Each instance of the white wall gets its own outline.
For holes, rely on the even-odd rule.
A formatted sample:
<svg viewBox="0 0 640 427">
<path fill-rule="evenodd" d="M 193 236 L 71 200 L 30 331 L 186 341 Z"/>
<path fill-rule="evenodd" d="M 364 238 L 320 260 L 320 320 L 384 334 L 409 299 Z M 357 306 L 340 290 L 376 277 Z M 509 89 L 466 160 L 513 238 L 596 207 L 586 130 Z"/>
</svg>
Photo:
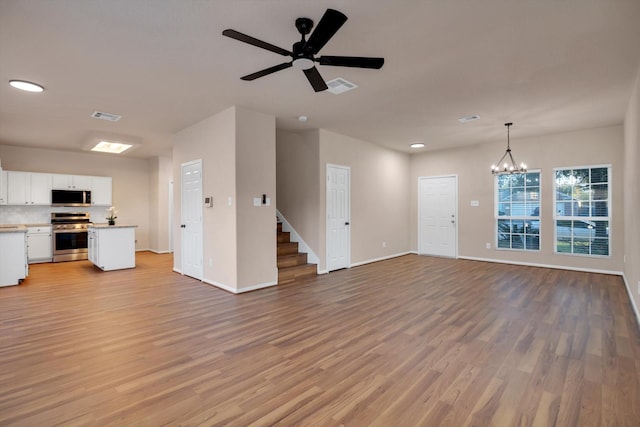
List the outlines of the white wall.
<svg viewBox="0 0 640 427">
<path fill-rule="evenodd" d="M 273 285 L 277 280 L 276 257 L 276 230 L 275 207 L 276 197 L 275 174 L 275 117 L 237 107 L 232 107 L 178 132 L 174 140 L 173 164 L 174 186 L 174 269 L 181 271 L 180 213 L 181 201 L 181 164 L 200 158 L 203 162 L 203 196 L 212 196 L 214 201 L 213 208 L 204 208 L 203 215 L 204 238 L 203 243 L 203 281 L 233 292 L 241 292 L 259 287 Z M 264 194 L 271 198 L 271 206 L 253 207 L 253 198 Z"/>
<path fill-rule="evenodd" d="M 625 231 L 623 216 L 623 132 L 621 125 L 524 139 L 511 138 L 511 147 L 517 161 L 527 163 L 529 169 L 541 169 L 541 248 L 540 252 L 495 250 L 494 179 L 489 167 L 505 152 L 506 140 L 488 144 L 479 145 L 468 148 L 431 152 L 413 155 L 411 162 L 411 248 L 417 251 L 417 235 L 418 177 L 451 174 L 458 174 L 459 203 L 458 210 L 459 256 L 512 262 L 597 270 L 621 273 L 623 266 Z M 603 258 L 554 254 L 553 183 L 553 167 L 563 167 L 596 165 L 612 164 L 612 175 L 610 189 L 612 196 L 610 232 L 611 236 L 610 258 Z M 480 202 L 478 207 L 469 206 L 472 199 Z M 486 249 L 486 243 L 491 243 L 491 249 Z"/>
<path fill-rule="evenodd" d="M 640 189 L 640 174 L 637 169 L 640 164 L 640 71 L 639 69 L 631 95 L 629 104 L 625 118 L 624 135 L 624 155 L 625 163 L 624 186 L 624 200 L 625 206 L 624 219 L 625 241 L 624 252 L 626 256 L 626 262 L 624 266 L 624 276 L 637 311 L 640 307 Z"/>
<path fill-rule="evenodd" d="M 277 270 L 276 171 L 275 116 L 236 107 L 236 161 L 237 237 L 238 289 L 248 289 L 277 283 Z M 270 200 L 270 206 L 253 206 L 253 198 L 260 198 L 264 193 Z"/>
<path fill-rule="evenodd" d="M 149 205 L 150 249 L 155 252 L 162 253 L 170 252 L 169 195 L 169 185 L 173 178 L 172 173 L 172 159 L 168 157 L 154 157 L 149 160 Z"/>
<path fill-rule="evenodd" d="M 181 165 L 194 160 L 202 159 L 203 195 L 214 197 L 214 207 L 206 208 L 203 213 L 203 257 L 204 261 L 203 272 L 205 280 L 235 289 L 237 284 L 236 201 L 235 160 L 235 108 L 232 107 L 178 132 L 174 137 L 173 160 L 174 194 L 174 269 L 181 271 L 181 259 L 182 253 L 180 232 L 181 210 Z M 226 202 L 231 197 L 231 206 Z"/>
<path fill-rule="evenodd" d="M 319 130 L 300 132 L 277 131 L 276 144 L 277 153 L 276 157 L 278 209 L 314 252 L 317 256 L 320 249 L 320 219 L 325 217 L 320 212 L 320 183 L 323 178 L 320 173 L 319 148 Z"/>
<path fill-rule="evenodd" d="M 332 164 L 350 167 L 351 177 L 351 264 L 358 264 L 409 252 L 409 155 L 384 148 L 371 143 L 321 129 L 298 133 L 279 131 L 278 136 L 278 156 L 277 160 L 279 201 L 278 209 L 320 259 L 319 271 L 326 271 L 326 165 Z"/>
<path fill-rule="evenodd" d="M 321 129 L 320 134 L 320 218 L 326 218 L 326 164 L 332 164 L 350 167 L 351 181 L 351 264 L 357 264 L 408 252 L 410 248 L 409 235 L 410 201 L 409 186 L 410 156 L 406 154 L 384 148 L 374 144 Z M 321 269 L 326 267 L 326 221 L 320 220 L 320 245 Z"/>
</svg>

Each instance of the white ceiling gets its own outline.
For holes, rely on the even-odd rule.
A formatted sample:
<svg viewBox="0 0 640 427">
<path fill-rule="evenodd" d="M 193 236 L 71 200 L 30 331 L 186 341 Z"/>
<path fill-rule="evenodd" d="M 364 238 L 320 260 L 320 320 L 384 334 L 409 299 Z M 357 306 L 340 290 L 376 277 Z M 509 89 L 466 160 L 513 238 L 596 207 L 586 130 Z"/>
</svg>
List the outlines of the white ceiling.
<svg viewBox="0 0 640 427">
<path fill-rule="evenodd" d="M 0 144 L 81 151 L 95 135 L 124 136 L 142 144 L 128 156 L 142 157 L 170 154 L 173 133 L 235 104 L 275 115 L 279 129 L 322 128 L 410 153 L 409 144 L 419 139 L 428 145 L 423 151 L 505 139 L 504 122 L 514 122 L 511 134 L 515 138 L 618 124 L 622 123 L 633 80 L 640 65 L 640 0 L 395 0 L 329 0 L 324 2 L 303 0 L 1 0 L 0 9 Z M 283 57 L 220 35 L 229 27 L 287 49 L 300 38 L 293 24 L 297 17 L 308 17 L 317 22 L 328 7 L 342 11 L 350 19 L 321 51 L 320 55 L 379 56 L 386 58 L 382 70 L 317 66 L 326 81 L 339 76 L 359 85 L 359 89 L 339 95 L 314 92 L 301 71 L 290 68 L 248 83 L 239 77 L 283 62 Z M 45 92 L 38 95 L 19 91 L 8 86 L 9 79 L 24 79 L 45 85 Z M 89 115 L 96 110 L 124 116 L 116 123 L 93 119 Z M 479 121 L 459 124 L 458 117 L 479 114 Z M 310 117 L 306 124 L 296 121 L 299 114 Z"/>
</svg>

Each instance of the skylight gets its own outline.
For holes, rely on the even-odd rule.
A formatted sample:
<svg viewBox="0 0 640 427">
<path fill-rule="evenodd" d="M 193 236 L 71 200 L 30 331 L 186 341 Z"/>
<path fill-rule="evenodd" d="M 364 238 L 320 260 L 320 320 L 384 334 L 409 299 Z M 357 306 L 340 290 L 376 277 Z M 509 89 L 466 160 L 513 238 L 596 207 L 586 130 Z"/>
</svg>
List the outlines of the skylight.
<svg viewBox="0 0 640 427">
<path fill-rule="evenodd" d="M 127 150 L 132 147 L 132 145 L 106 141 L 101 141 L 93 147 L 90 151 L 94 151 L 115 154 L 119 154 Z"/>
</svg>

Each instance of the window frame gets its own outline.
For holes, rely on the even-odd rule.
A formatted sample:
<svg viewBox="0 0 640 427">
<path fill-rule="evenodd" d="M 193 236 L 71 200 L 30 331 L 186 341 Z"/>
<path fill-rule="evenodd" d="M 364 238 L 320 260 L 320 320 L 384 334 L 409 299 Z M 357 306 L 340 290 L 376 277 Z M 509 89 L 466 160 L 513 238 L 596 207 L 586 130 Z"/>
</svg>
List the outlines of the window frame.
<svg viewBox="0 0 640 427">
<path fill-rule="evenodd" d="M 553 250 L 555 255 L 562 255 L 606 259 L 611 258 L 612 254 L 612 182 L 613 178 L 612 173 L 612 164 L 596 164 L 594 165 L 570 166 L 553 168 L 553 219 L 554 239 Z M 571 216 L 558 216 L 558 189 L 559 185 L 556 176 L 558 171 L 571 171 L 583 169 L 588 169 L 591 178 L 591 170 L 600 168 L 607 168 L 607 197 L 606 201 L 607 205 L 607 216 L 593 216 L 593 206 L 591 205 L 591 215 L 587 216 L 573 215 L 573 210 Z M 558 221 L 579 221 L 584 222 L 603 221 L 607 221 L 607 255 L 574 252 L 573 231 L 571 239 L 571 252 L 562 252 L 558 251 Z M 590 204 L 594 202 L 593 197 L 588 200 Z M 589 187 L 593 184 L 590 178 Z M 575 229 L 572 225 L 571 230 Z M 573 198 L 570 202 L 573 203 Z M 604 201 L 599 199 L 597 201 Z"/>
<path fill-rule="evenodd" d="M 494 249 L 502 251 L 531 252 L 540 252 L 542 247 L 542 214 L 541 216 L 543 202 L 542 199 L 542 184 L 543 178 L 541 169 L 530 169 L 526 173 L 512 174 L 496 174 L 494 180 Z M 537 216 L 527 215 L 499 215 L 500 197 L 499 178 L 504 175 L 510 176 L 519 175 L 524 175 L 526 180 L 528 174 L 538 174 L 538 197 L 539 207 Z M 528 222 L 533 221 L 538 221 L 538 247 L 534 249 L 526 247 L 526 234 L 523 233 L 524 237 L 523 248 L 514 248 L 512 241 L 509 247 L 500 247 L 499 242 L 499 220 L 520 221 Z M 526 195 L 526 184 L 524 187 Z"/>
</svg>

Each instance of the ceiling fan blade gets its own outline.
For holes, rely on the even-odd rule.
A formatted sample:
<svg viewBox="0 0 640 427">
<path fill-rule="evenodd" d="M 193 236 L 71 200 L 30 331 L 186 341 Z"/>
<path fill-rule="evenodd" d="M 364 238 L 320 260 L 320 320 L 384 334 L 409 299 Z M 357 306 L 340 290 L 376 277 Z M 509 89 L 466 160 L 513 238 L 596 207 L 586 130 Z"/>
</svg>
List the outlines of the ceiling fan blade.
<svg viewBox="0 0 640 427">
<path fill-rule="evenodd" d="M 384 63 L 384 58 L 362 57 L 340 56 L 321 56 L 315 60 L 321 65 L 352 67 L 363 68 L 380 69 Z"/>
<path fill-rule="evenodd" d="M 329 88 L 315 66 L 309 69 L 303 70 L 305 75 L 315 91 L 316 92 L 320 92 Z"/>
<path fill-rule="evenodd" d="M 305 45 L 305 50 L 313 54 L 317 54 L 320 50 L 335 34 L 347 20 L 346 16 L 340 12 L 332 9 L 327 9 L 327 10 L 319 22 L 311 35 Z"/>
<path fill-rule="evenodd" d="M 281 70 L 292 67 L 292 61 L 287 63 L 283 63 L 263 70 L 241 77 L 241 79 L 247 81 L 251 81 L 256 79 Z"/>
<path fill-rule="evenodd" d="M 277 46 L 271 44 L 247 35 L 231 29 L 227 29 L 222 32 L 223 35 L 252 45 L 258 47 L 265 49 L 284 56 L 293 56 L 292 52 L 286 50 Z"/>
</svg>

